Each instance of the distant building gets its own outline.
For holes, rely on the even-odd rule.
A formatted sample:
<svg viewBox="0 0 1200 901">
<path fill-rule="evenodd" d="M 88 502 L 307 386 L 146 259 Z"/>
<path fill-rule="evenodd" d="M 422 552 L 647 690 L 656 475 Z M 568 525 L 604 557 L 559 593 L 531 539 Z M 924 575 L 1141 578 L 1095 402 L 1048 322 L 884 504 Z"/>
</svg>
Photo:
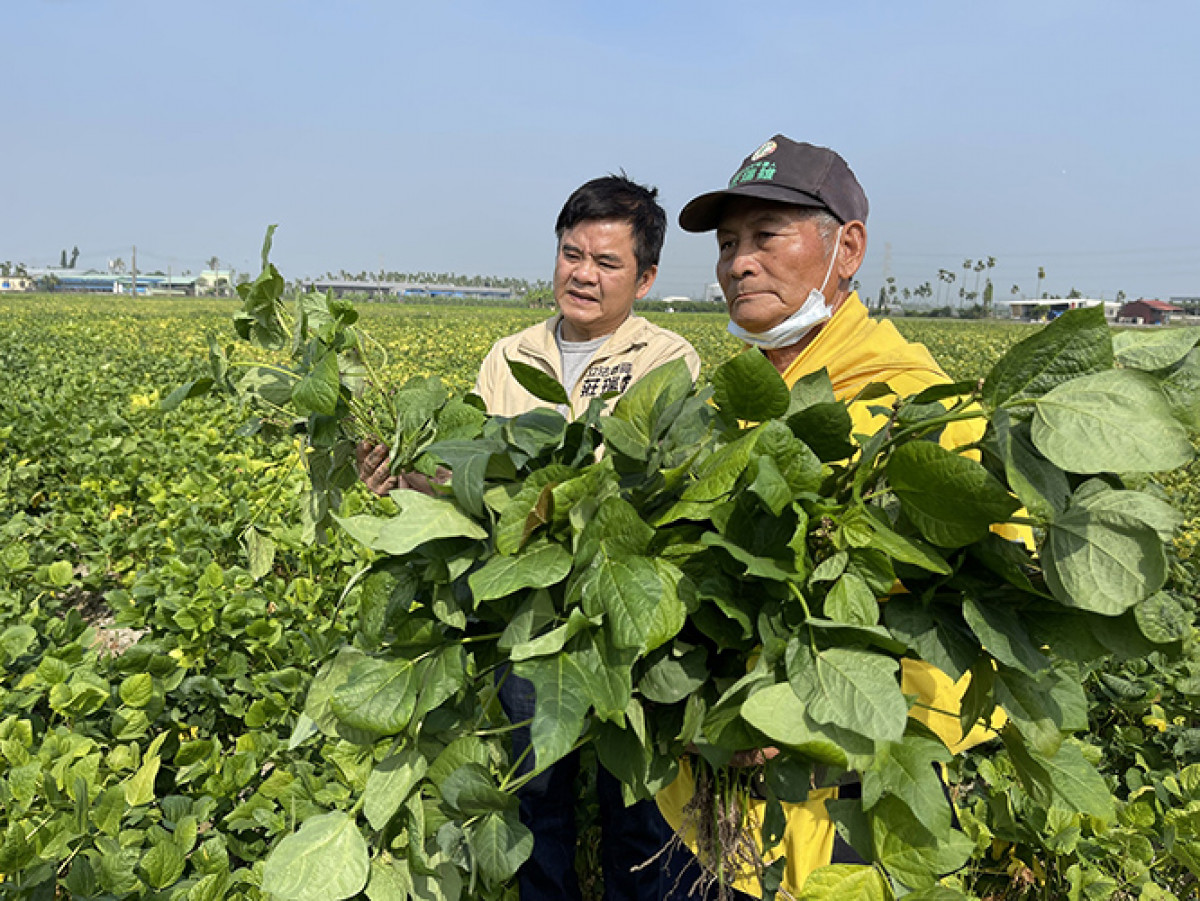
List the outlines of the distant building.
<svg viewBox="0 0 1200 901">
<path fill-rule="evenodd" d="M 66 268 L 51 267 L 43 269 L 29 269 L 30 276 L 49 285 L 49 290 L 58 292 L 129 295 L 135 291 L 133 273 L 92 270 L 84 271 Z M 199 277 L 143 273 L 139 272 L 136 277 L 136 292 L 138 296 L 166 294 L 184 296 L 222 293 L 218 285 L 228 285 L 232 274 L 232 270 L 221 270 L 215 273 L 207 271 L 201 274 L 211 276 L 206 282 Z M 230 295 L 233 289 L 228 288 L 223 292 Z"/>
<path fill-rule="evenodd" d="M 5 276 L 0 276 L 0 292 L 21 292 L 32 291 L 34 286 L 34 279 L 26 275 Z"/>
<path fill-rule="evenodd" d="M 1118 301 L 1106 301 L 1101 299 L 1081 298 L 1042 298 L 1040 299 L 1027 299 L 1008 302 L 1012 318 L 1024 321 L 1045 321 L 1054 319 L 1070 310 L 1103 306 L 1106 319 L 1111 322 L 1116 321 L 1122 304 Z"/>
<path fill-rule="evenodd" d="M 1156 300 L 1139 299 L 1139 300 L 1124 304 L 1119 311 L 1118 322 L 1142 325 L 1164 325 L 1169 322 L 1172 314 L 1181 314 L 1185 312 L 1183 308 L 1167 302 Z"/>
<path fill-rule="evenodd" d="M 716 282 L 706 285 L 704 293 L 703 300 L 707 302 L 711 302 L 724 303 L 725 299 L 719 283 Z"/>
<path fill-rule="evenodd" d="M 362 294 L 379 299 L 392 298 L 460 298 L 506 300 L 516 298 L 513 290 L 509 288 L 430 283 L 318 279 L 305 284 L 306 289 L 311 291 L 330 292 L 337 296 L 348 294 Z"/>
<path fill-rule="evenodd" d="M 228 269 L 206 270 L 201 271 L 192 281 L 193 293 L 198 296 L 203 295 L 227 297 L 235 293 L 233 282 L 233 271 Z M 144 277 L 139 274 L 139 280 Z"/>
</svg>

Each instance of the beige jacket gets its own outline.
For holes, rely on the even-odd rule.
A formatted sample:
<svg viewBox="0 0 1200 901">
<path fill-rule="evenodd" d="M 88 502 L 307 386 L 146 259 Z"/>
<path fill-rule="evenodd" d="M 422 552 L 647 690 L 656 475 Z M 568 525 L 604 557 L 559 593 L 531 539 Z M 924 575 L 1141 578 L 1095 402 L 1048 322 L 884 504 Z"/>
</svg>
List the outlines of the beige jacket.
<svg viewBox="0 0 1200 901">
<path fill-rule="evenodd" d="M 700 357 L 685 339 L 638 316 L 629 316 L 599 349 L 575 385 L 567 386 L 573 414 L 578 417 L 586 410 L 592 399 L 610 391 L 622 393 L 633 383 L 658 366 L 677 358 L 684 359 L 694 381 L 699 376 Z M 515 416 L 538 407 L 554 407 L 530 394 L 513 378 L 505 359 L 510 359 L 532 365 L 562 383 L 561 355 L 555 340 L 555 330 L 561 317 L 556 316 L 496 342 L 482 362 L 474 390 L 484 401 L 490 414 L 504 416 Z"/>
</svg>

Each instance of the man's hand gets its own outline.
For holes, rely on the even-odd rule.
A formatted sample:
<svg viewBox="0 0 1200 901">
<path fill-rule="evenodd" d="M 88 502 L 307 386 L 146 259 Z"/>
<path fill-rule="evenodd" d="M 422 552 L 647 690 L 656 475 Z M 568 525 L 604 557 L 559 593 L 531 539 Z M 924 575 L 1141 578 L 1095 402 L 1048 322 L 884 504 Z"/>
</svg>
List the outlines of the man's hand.
<svg viewBox="0 0 1200 901">
<path fill-rule="evenodd" d="M 391 474 L 388 467 L 388 446 L 381 444 L 373 444 L 368 441 L 361 441 L 356 446 L 355 453 L 358 475 L 371 492 L 379 496 L 384 496 L 390 491 L 400 487 L 400 478 Z"/>
<path fill-rule="evenodd" d="M 779 749 L 772 747 L 735 752 L 728 763 L 732 767 L 739 767 L 760 766 L 779 755 Z"/>
<path fill-rule="evenodd" d="M 384 496 L 393 490 L 413 490 L 429 496 L 437 494 L 434 485 L 447 482 L 451 474 L 449 470 L 439 466 L 433 480 L 418 472 L 391 474 L 388 465 L 389 448 L 385 445 L 362 441 L 356 446 L 355 453 L 358 473 L 359 477 L 375 495 Z"/>
</svg>

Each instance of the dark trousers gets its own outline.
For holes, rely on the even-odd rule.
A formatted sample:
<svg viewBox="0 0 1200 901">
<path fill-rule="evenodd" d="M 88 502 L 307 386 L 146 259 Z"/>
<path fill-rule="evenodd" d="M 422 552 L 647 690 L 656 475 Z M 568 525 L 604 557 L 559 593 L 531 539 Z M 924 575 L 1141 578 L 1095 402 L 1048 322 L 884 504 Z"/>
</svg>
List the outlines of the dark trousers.
<svg viewBox="0 0 1200 901">
<path fill-rule="evenodd" d="M 553 764 L 518 791 L 521 821 L 533 834 L 533 852 L 518 873 L 521 901 L 576 901 L 582 897 L 575 869 L 577 840 L 575 784 L 580 765 L 578 751 Z M 596 780 L 601 822 L 601 858 L 605 901 L 659 901 L 666 898 L 674 882 L 663 857 L 643 866 L 667 845 L 674 833 L 651 799 L 625 807 L 620 782 L 601 766 Z M 512 722 L 519 723 L 532 719 L 535 702 L 533 684 L 510 673 L 503 677 L 499 693 L 502 706 Z M 513 732 L 513 757 L 519 757 L 531 743 L 530 730 L 526 727 Z M 536 768 L 531 749 L 518 769 L 522 775 Z M 674 894 L 678 898 L 687 897 L 685 891 Z"/>
</svg>

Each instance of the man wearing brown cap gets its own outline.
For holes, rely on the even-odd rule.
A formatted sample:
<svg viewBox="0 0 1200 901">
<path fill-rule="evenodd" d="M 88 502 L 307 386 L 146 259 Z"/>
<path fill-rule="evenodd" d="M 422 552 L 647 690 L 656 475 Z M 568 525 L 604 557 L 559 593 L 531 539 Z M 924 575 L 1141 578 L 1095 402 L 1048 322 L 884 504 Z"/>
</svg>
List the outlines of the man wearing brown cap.
<svg viewBox="0 0 1200 901">
<path fill-rule="evenodd" d="M 717 231 L 718 257 L 716 272 L 729 308 L 729 332 L 763 351 L 790 387 L 804 376 L 825 368 L 839 400 L 849 400 L 871 382 L 884 382 L 900 397 L 949 380 L 923 345 L 907 342 L 889 322 L 874 322 L 850 284 L 866 253 L 868 204 L 865 193 L 847 163 L 836 152 L 776 135 L 745 158 L 725 188 L 696 197 L 680 211 L 680 227 L 691 232 Z M 810 872 L 832 862 L 863 862 L 838 836 L 824 802 L 839 795 L 837 786 L 811 790 L 807 802 L 787 806 L 787 826 L 782 847 L 787 859 L 783 889 L 797 896 Z M 922 662 L 905 660 L 902 669 L 902 692 L 919 697 L 910 715 L 928 725 L 954 752 L 986 739 L 989 733 L 979 727 L 964 736 L 957 715 L 965 684 L 955 685 L 945 674 Z M 686 767 L 681 778 L 659 796 L 659 804 L 670 824 L 680 829 L 693 788 Z M 885 421 L 868 407 L 884 403 L 877 399 L 849 405 L 854 434 L 874 434 Z M 942 445 L 952 448 L 968 445 L 980 436 L 977 423 L 955 423 L 944 429 Z M 736 883 L 737 888 L 756 896 L 760 888 L 747 879 Z"/>
</svg>

